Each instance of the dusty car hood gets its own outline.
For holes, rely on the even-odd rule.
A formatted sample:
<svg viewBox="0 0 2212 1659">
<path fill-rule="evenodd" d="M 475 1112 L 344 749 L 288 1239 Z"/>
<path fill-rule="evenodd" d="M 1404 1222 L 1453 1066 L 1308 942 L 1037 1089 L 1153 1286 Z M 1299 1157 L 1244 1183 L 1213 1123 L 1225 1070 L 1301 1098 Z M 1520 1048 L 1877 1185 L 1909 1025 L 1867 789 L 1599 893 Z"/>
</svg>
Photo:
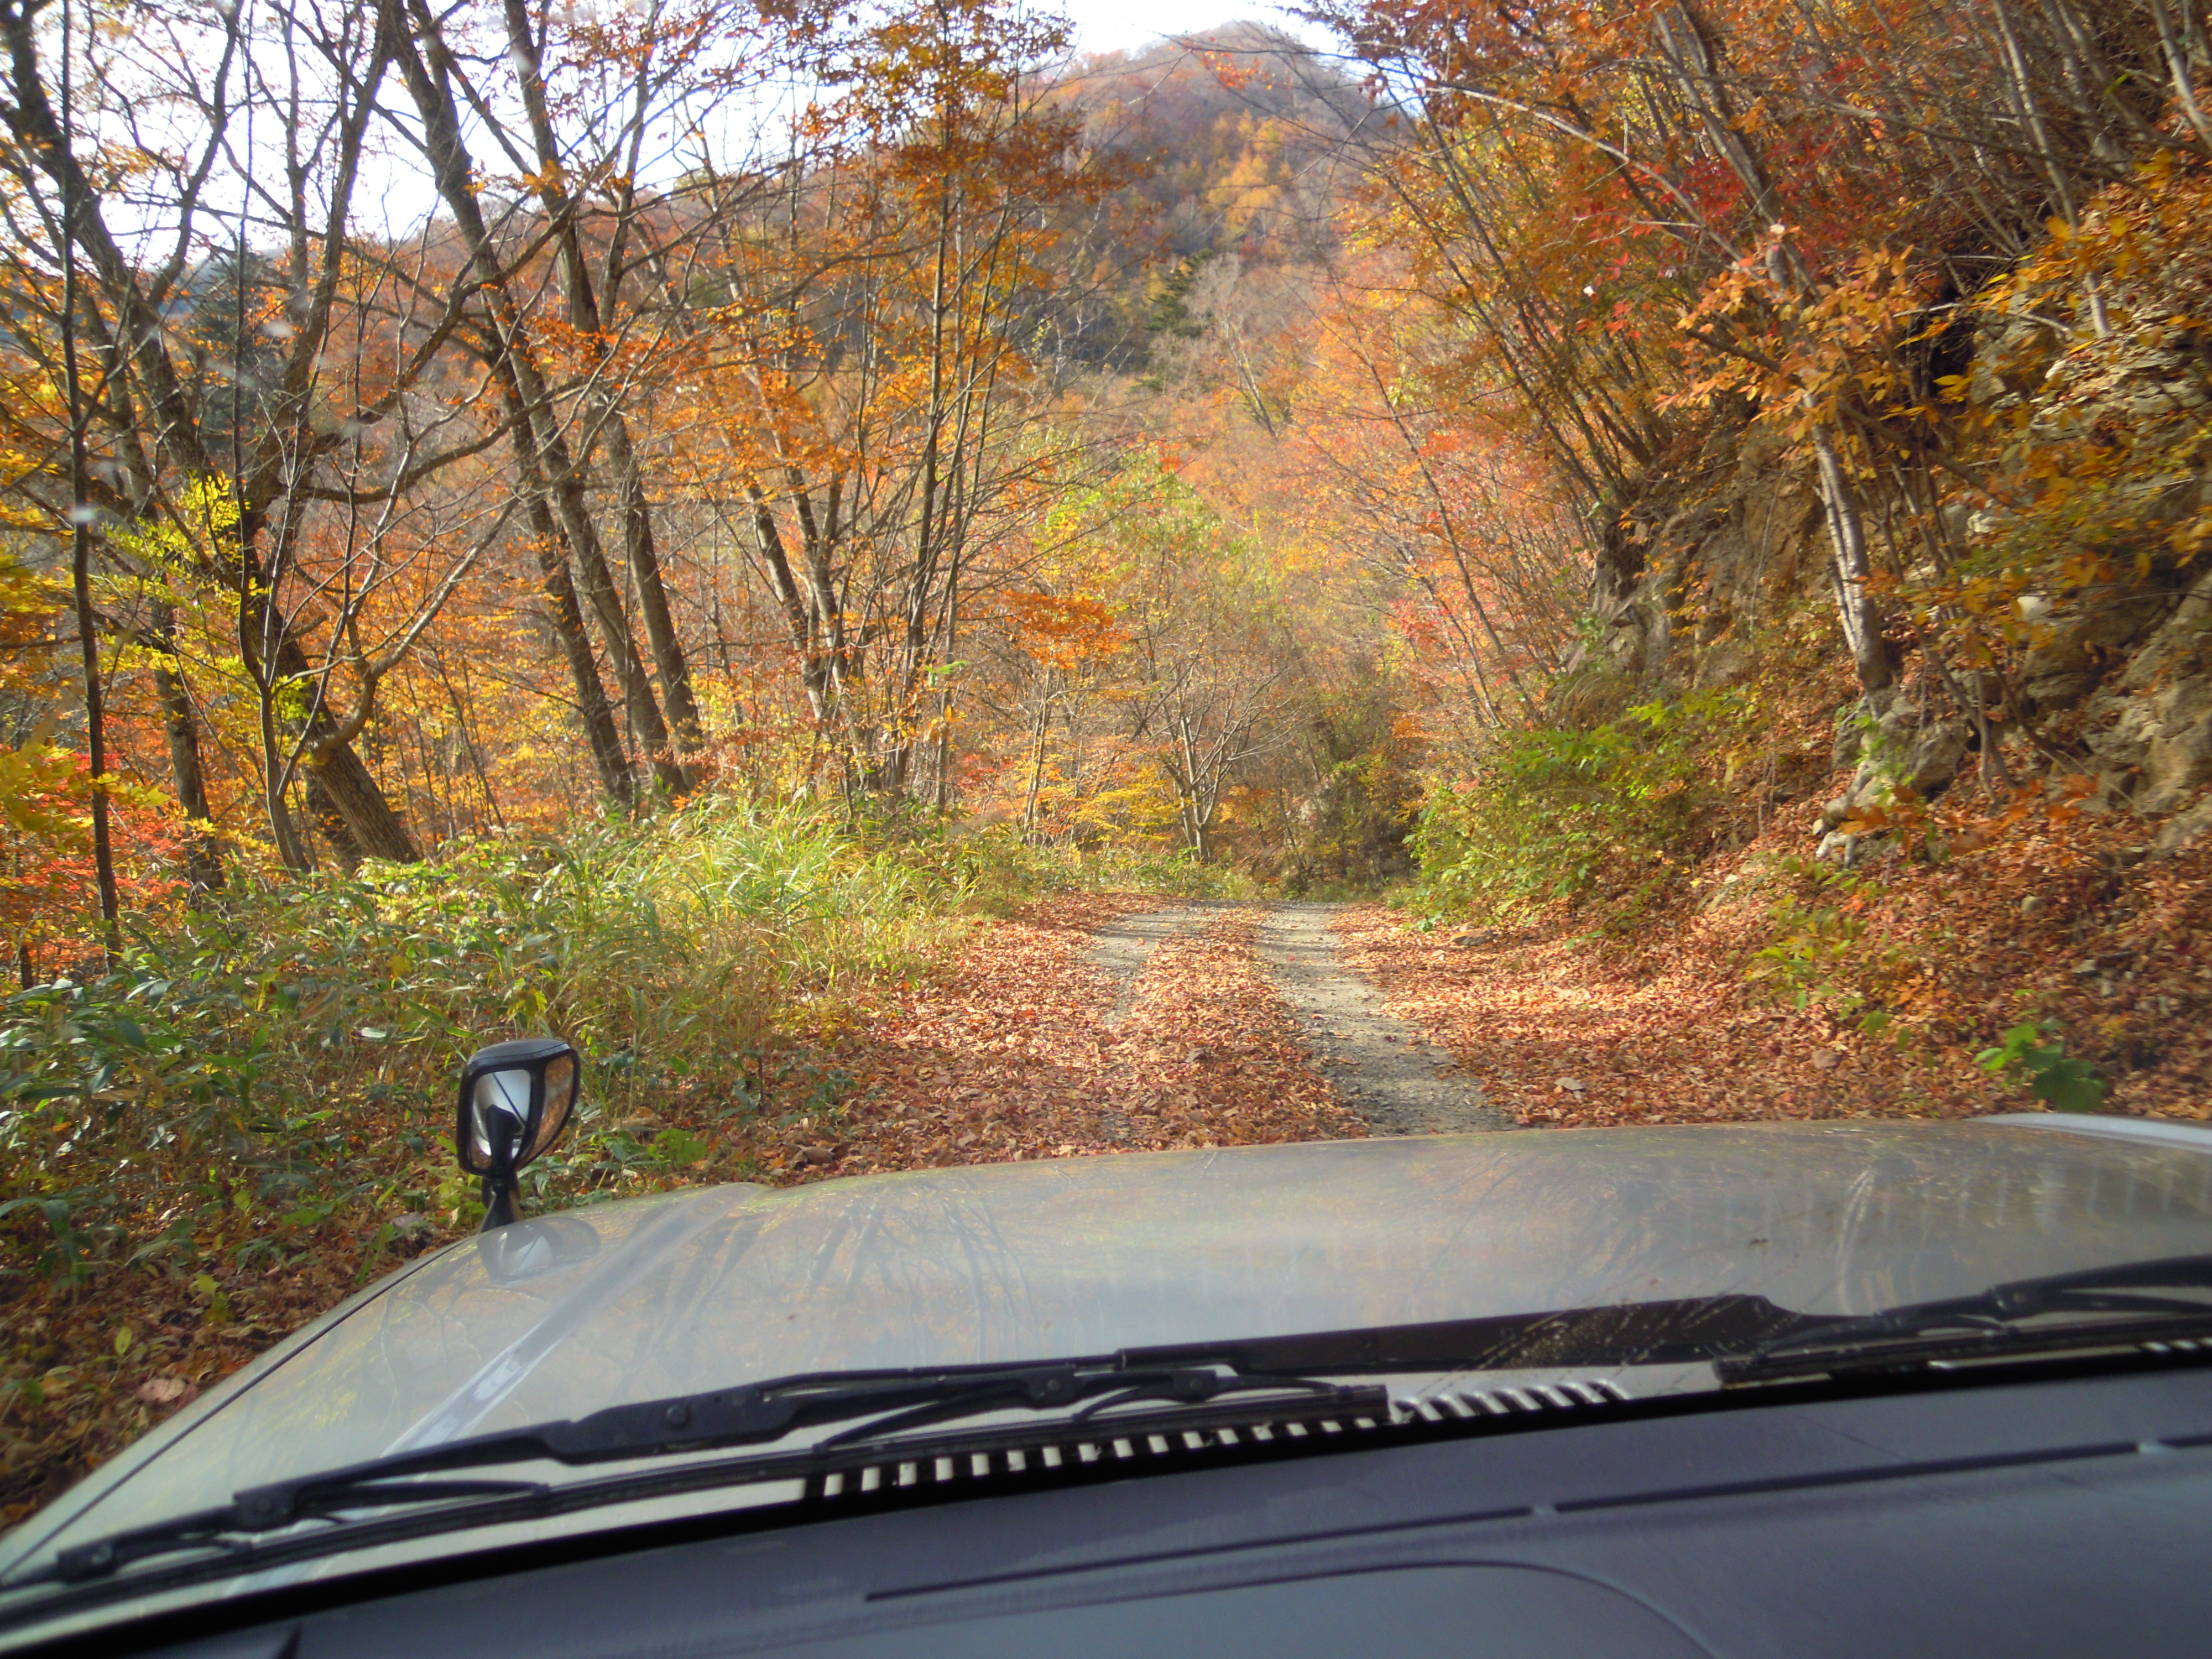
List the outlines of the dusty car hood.
<svg viewBox="0 0 2212 1659">
<path fill-rule="evenodd" d="M 2069 1132 L 2056 1121 L 1874 1122 L 1480 1134 L 1080 1158 L 848 1179 L 785 1190 L 725 1186 L 569 1212 L 447 1247 L 319 1322 L 17 1530 L 3 1549 L 9 1565 L 73 1541 L 224 1501 L 235 1490 L 423 1443 L 796 1371 L 1072 1356 L 1147 1345 L 1393 1324 L 1736 1291 L 1808 1312 L 1863 1312 L 2037 1274 L 2212 1249 L 2212 1139 Z"/>
</svg>

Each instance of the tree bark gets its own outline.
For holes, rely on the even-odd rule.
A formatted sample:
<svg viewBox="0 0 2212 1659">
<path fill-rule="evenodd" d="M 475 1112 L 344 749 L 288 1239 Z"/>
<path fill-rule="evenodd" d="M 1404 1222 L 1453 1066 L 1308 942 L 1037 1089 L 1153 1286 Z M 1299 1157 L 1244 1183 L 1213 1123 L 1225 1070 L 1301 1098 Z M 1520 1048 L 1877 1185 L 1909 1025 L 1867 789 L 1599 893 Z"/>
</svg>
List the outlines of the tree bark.
<svg viewBox="0 0 2212 1659">
<path fill-rule="evenodd" d="M 374 778 L 350 746 L 339 742 L 319 751 L 313 744 L 313 726 L 311 723 L 307 760 L 311 803 L 318 786 L 336 810 L 359 855 L 401 863 L 420 862 L 421 854 L 404 823 L 392 807 Z"/>
<path fill-rule="evenodd" d="M 521 397 L 508 358 L 495 351 L 492 368 L 509 411 L 513 446 L 542 580 L 547 613 L 568 666 L 577 695 L 578 712 L 603 789 L 625 811 L 635 810 L 638 783 L 627 754 L 586 631 L 570 569 L 567 543 L 550 507 Z"/>
<path fill-rule="evenodd" d="M 93 853 L 106 957 L 111 969 L 119 965 L 122 945 L 119 922 L 119 899 L 112 853 L 106 776 L 104 690 L 91 588 L 91 522 L 87 429 L 88 417 L 80 373 L 77 346 L 78 289 L 76 249 L 84 181 L 72 167 L 62 179 L 62 289 L 60 326 L 68 417 L 72 585 L 82 673 Z M 64 143 L 73 154 L 71 94 L 72 11 L 68 0 L 63 0 L 61 16 L 61 120 Z"/>
<path fill-rule="evenodd" d="M 155 665 L 152 674 L 157 698 L 161 706 L 177 801 L 191 827 L 186 839 L 185 860 L 188 890 L 196 896 L 219 892 L 226 884 L 219 841 L 213 832 L 196 716 L 186 684 L 168 660 Z M 156 645 L 173 640 L 173 611 L 162 604 L 154 612 Z"/>
<path fill-rule="evenodd" d="M 319 776 L 310 770 L 307 781 L 307 817 L 329 846 L 343 870 L 350 876 L 364 860 L 362 848 Z"/>
<path fill-rule="evenodd" d="M 635 780 L 585 629 L 562 538 L 541 497 L 532 496 L 532 517 L 546 610 L 577 690 L 579 714 L 602 787 L 627 811 L 636 805 Z"/>
<path fill-rule="evenodd" d="M 684 651 L 674 623 L 659 562 L 643 476 L 625 422 L 618 413 L 611 419 L 607 431 L 608 452 L 623 504 L 625 547 L 670 727 L 680 756 L 698 754 L 705 746 L 702 724 Z"/>
<path fill-rule="evenodd" d="M 623 514 L 624 547 L 665 707 L 666 725 L 655 738 L 638 724 L 641 715 L 657 725 L 661 708 L 641 708 L 631 694 L 633 721 L 641 742 L 647 743 L 664 786 L 680 793 L 691 781 L 678 754 L 668 751 L 671 732 L 680 754 L 698 753 L 705 744 L 686 658 L 672 619 L 654 542 L 649 501 L 627 421 L 612 394 L 598 384 L 585 394 L 586 414 L 605 441 Z M 613 233 L 607 289 L 596 292 L 581 241 L 576 202 L 562 181 L 567 177 L 550 112 L 536 37 L 526 0 L 505 0 L 510 62 L 520 77 L 522 102 L 538 161 L 537 193 L 555 228 L 556 269 L 571 325 L 584 341 L 603 338 L 611 326 L 617 252 L 628 228 L 627 198 Z M 585 562 L 586 586 L 606 628 L 610 620 Z M 580 560 L 588 557 L 583 539 L 572 530 Z M 641 81 L 649 72 L 641 61 L 636 71 Z M 633 121 L 644 117 L 641 99 Z"/>
<path fill-rule="evenodd" d="M 400 863 L 420 862 L 422 855 L 404 823 L 340 731 L 337 721 L 320 696 L 314 699 L 298 752 L 306 769 L 319 780 L 361 854 Z M 249 511 L 241 515 L 236 556 L 240 653 L 263 696 L 264 722 L 273 720 L 275 690 L 286 683 L 312 687 L 319 676 L 273 599 L 270 580 L 256 549 L 258 515 Z M 272 831 L 289 866 L 306 870 L 311 864 L 284 804 L 285 763 L 273 725 L 264 724 L 266 805 Z"/>
<path fill-rule="evenodd" d="M 1887 689 L 1894 680 L 1894 669 L 1884 636 L 1885 620 L 1866 588 L 1869 570 L 1863 523 L 1850 485 L 1830 434 L 1823 428 L 1815 429 L 1814 443 L 1832 548 L 1831 571 L 1839 617 L 1863 690 L 1870 694 Z"/>
</svg>

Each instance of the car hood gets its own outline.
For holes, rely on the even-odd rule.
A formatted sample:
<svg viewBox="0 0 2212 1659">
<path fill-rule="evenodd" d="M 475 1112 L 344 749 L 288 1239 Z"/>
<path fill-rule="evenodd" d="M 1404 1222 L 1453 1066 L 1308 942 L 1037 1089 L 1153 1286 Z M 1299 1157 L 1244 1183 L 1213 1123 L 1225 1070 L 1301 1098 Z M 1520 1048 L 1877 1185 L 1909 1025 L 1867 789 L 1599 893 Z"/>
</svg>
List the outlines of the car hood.
<svg viewBox="0 0 2212 1659">
<path fill-rule="evenodd" d="M 1147 1346 L 1741 1292 L 1804 1312 L 1853 1313 L 1974 1291 L 1994 1282 L 2212 1249 L 2212 1133 L 2046 1118 L 1601 1130 L 1338 1141 L 1212 1152 L 1073 1158 L 845 1179 L 784 1189 L 725 1185 L 558 1213 L 443 1248 L 310 1327 L 19 1528 L 0 1550 L 0 1573 L 64 1545 L 222 1502 L 235 1490 L 454 1438 L 683 1393 L 805 1371 L 1042 1358 Z"/>
</svg>

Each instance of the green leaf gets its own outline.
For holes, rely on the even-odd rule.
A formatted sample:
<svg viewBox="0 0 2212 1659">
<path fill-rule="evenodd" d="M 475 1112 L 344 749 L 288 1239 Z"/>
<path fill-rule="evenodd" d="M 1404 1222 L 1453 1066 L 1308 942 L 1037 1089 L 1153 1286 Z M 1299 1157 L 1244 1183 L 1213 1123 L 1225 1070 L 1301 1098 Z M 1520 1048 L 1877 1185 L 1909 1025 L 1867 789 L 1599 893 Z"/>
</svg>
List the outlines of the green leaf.
<svg viewBox="0 0 2212 1659">
<path fill-rule="evenodd" d="M 2061 1058 L 2040 1070 L 2031 1083 L 2031 1091 L 2057 1111 L 2075 1113 L 2094 1112 L 2103 1105 L 2109 1085 L 2087 1062 L 2076 1059 Z"/>
<path fill-rule="evenodd" d="M 672 1168 L 687 1167 L 702 1161 L 709 1151 L 706 1142 L 682 1129 L 672 1127 L 665 1130 L 654 1139 L 653 1151 L 656 1159 Z"/>
</svg>

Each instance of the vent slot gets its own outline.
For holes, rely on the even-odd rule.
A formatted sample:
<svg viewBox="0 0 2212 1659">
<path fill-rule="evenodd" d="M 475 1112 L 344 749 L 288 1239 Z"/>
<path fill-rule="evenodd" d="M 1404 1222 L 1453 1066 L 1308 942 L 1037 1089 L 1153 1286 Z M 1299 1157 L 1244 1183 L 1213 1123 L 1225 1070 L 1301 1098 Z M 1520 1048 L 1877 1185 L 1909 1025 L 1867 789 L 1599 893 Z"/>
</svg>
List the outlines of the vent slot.
<svg viewBox="0 0 2212 1659">
<path fill-rule="evenodd" d="M 1341 1443 L 1372 1437 L 1388 1439 L 1390 1430 L 1445 1427 L 1493 1419 L 1565 1416 L 1631 1402 L 1631 1396 L 1610 1380 L 1593 1379 L 1389 1400 L 1387 1413 L 1326 1414 L 1313 1411 L 1212 1424 L 1149 1425 L 1117 1435 L 1109 1423 L 1091 1422 L 1072 1434 L 1054 1432 L 1076 1425 L 1041 1425 L 1020 1436 L 1021 1443 L 942 1453 L 926 1448 L 901 1448 L 899 1456 L 852 1452 L 811 1483 L 812 1498 L 834 1504 L 875 1496 L 908 1497 L 977 1487 L 1135 1472 L 1170 1464 L 1187 1466 Z"/>
<path fill-rule="evenodd" d="M 1609 1379 L 1592 1379 L 1480 1391 L 1466 1390 L 1397 1402 L 1400 1422 L 1445 1423 L 1478 1419 L 1567 1413 L 1627 1403 L 1632 1397 Z"/>
</svg>

